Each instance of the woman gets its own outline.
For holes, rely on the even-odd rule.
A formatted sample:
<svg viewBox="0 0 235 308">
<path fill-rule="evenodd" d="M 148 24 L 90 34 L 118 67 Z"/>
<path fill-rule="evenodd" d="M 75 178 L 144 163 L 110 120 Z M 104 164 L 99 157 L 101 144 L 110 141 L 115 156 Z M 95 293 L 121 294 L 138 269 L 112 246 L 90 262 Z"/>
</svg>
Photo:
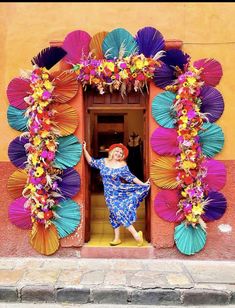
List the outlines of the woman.
<svg viewBox="0 0 235 308">
<path fill-rule="evenodd" d="M 121 244 L 120 235 L 120 226 L 122 225 L 127 228 L 136 240 L 138 246 L 143 246 L 143 235 L 142 231 L 137 232 L 132 224 L 136 221 L 136 211 L 140 203 L 147 195 L 150 188 L 150 184 L 149 179 L 144 183 L 131 173 L 125 161 L 128 155 L 128 150 L 122 143 L 111 145 L 108 151 L 109 153 L 108 158 L 95 159 L 91 157 L 86 148 L 86 142 L 83 142 L 84 155 L 90 166 L 99 169 L 102 179 L 104 187 L 104 194 L 107 205 L 109 209 L 109 216 L 110 222 L 114 230 L 114 240 L 109 245 L 114 246 Z M 125 180 L 125 183 L 122 181 Z"/>
</svg>

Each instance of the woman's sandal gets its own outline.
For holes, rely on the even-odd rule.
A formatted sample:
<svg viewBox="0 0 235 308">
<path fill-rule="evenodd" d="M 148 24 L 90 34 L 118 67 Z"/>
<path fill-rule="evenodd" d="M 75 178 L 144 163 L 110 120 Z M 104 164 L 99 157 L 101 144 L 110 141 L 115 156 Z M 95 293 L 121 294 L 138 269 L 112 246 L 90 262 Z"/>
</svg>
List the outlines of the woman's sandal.
<svg viewBox="0 0 235 308">
<path fill-rule="evenodd" d="M 143 238 L 143 234 L 142 231 L 140 231 L 138 232 L 139 240 L 137 242 L 137 246 L 139 247 L 143 246 L 143 240 L 144 242 Z"/>
<path fill-rule="evenodd" d="M 116 246 L 122 243 L 120 239 L 119 240 L 113 241 L 112 241 L 109 243 L 111 247 L 112 246 Z"/>
</svg>

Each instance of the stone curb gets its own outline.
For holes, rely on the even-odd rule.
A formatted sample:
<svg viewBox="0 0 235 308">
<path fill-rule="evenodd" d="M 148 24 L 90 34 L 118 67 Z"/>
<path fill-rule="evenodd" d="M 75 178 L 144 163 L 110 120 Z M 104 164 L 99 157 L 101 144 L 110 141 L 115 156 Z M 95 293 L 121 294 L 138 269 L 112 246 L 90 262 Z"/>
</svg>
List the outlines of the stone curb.
<svg viewBox="0 0 235 308">
<path fill-rule="evenodd" d="M 38 303 L 49 302 L 83 304 L 89 303 L 98 304 L 125 304 L 134 305 L 138 304 L 153 305 L 182 305 L 186 306 L 191 305 L 227 305 L 235 303 L 235 292 L 231 291 L 193 288 L 191 289 L 161 289 L 163 288 L 147 289 L 119 288 L 95 288 L 83 287 L 77 288 L 67 287 L 55 288 L 51 286 L 44 286 L 36 285 L 30 286 L 28 285 L 21 288 L 0 286 L 0 302 L 27 302 Z"/>
</svg>

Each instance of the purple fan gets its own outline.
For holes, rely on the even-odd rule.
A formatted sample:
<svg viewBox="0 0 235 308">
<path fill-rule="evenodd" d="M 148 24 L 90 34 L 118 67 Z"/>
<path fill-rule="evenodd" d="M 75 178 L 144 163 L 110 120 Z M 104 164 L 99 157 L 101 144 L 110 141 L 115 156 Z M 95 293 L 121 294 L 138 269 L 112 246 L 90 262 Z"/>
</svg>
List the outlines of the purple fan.
<svg viewBox="0 0 235 308">
<path fill-rule="evenodd" d="M 139 54 L 143 54 L 147 57 L 154 57 L 158 51 L 163 50 L 165 46 L 165 44 L 164 39 L 162 35 L 159 31 L 152 27 L 144 27 L 137 32 L 135 39 L 139 47 Z"/>
<path fill-rule="evenodd" d="M 190 60 L 190 56 L 182 51 L 178 49 L 171 49 L 167 51 L 166 51 L 165 55 L 161 58 L 161 62 L 162 61 L 170 67 L 174 67 L 178 66 L 183 72 L 185 66 Z"/>
<path fill-rule="evenodd" d="M 26 138 L 23 138 L 17 137 L 9 144 L 8 151 L 8 155 L 11 161 L 15 166 L 19 168 L 24 169 L 27 161 L 27 157 L 26 152 L 24 145 L 30 141 Z"/>
<path fill-rule="evenodd" d="M 86 57 L 89 53 L 89 45 L 91 40 L 91 36 L 86 32 L 81 30 L 78 30 L 71 32 L 65 37 L 62 48 L 68 53 L 65 57 L 66 60 L 70 63 L 79 63 L 81 59 L 85 54 Z"/>
<path fill-rule="evenodd" d="M 226 210 L 227 204 L 227 202 L 225 198 L 222 193 L 216 192 L 210 192 L 208 195 L 208 200 L 209 198 L 210 202 L 209 204 L 205 206 L 204 210 L 205 212 L 202 216 L 202 218 L 206 221 L 211 221 L 220 219 L 222 217 Z"/>
<path fill-rule="evenodd" d="M 167 155 L 174 156 L 180 153 L 180 151 L 178 145 L 177 137 L 177 133 L 176 129 L 159 127 L 153 133 L 150 140 L 152 148 L 157 154 L 162 155 Z"/>
<path fill-rule="evenodd" d="M 167 86 L 173 84 L 177 77 L 176 74 L 175 70 L 164 63 L 163 64 L 162 62 L 161 67 L 157 67 L 154 73 L 154 82 L 156 85 L 157 86 L 163 89 Z"/>
<path fill-rule="evenodd" d="M 206 113 L 206 115 L 208 118 L 210 122 L 214 122 L 220 118 L 224 110 L 224 102 L 223 98 L 221 94 L 218 90 L 211 86 L 203 86 L 201 90 L 200 97 L 201 95 L 202 104 L 200 110 L 202 113 Z"/>
<path fill-rule="evenodd" d="M 170 222 L 178 222 L 183 220 L 185 216 L 183 212 L 181 210 L 179 213 L 178 203 L 180 199 L 180 194 L 179 190 L 167 190 L 167 189 L 159 192 L 156 197 L 154 201 L 154 209 L 156 213 L 157 214 L 163 219 Z"/>
<path fill-rule="evenodd" d="M 65 197 L 71 198 L 75 195 L 77 194 L 77 193 L 80 189 L 80 176 L 78 172 L 73 168 L 68 168 L 63 170 L 63 175 L 61 176 L 62 180 L 63 181 L 58 181 L 58 186 L 61 190 L 62 195 Z"/>
<path fill-rule="evenodd" d="M 28 106 L 24 100 L 24 98 L 28 96 L 31 92 L 32 94 L 32 90 L 30 87 L 30 80 L 26 79 L 19 78 L 15 78 L 13 79 L 12 79 L 7 88 L 7 95 L 10 105 L 17 108 L 22 110 L 27 108 Z"/>
<path fill-rule="evenodd" d="M 208 186 L 211 191 L 217 191 L 221 190 L 224 186 L 226 182 L 226 170 L 225 166 L 222 162 L 214 160 L 215 159 L 209 159 L 211 160 L 207 160 L 202 166 L 205 166 L 207 169 L 207 174 L 205 178 L 203 180 Z"/>
<path fill-rule="evenodd" d="M 203 68 L 202 72 L 201 72 L 200 76 L 203 81 L 205 81 L 206 85 L 214 86 L 218 85 L 223 74 L 222 68 L 221 64 L 217 61 L 213 59 L 209 59 L 205 58 L 203 59 L 201 59 L 194 62 L 193 65 L 195 68 L 199 69 Z"/>
<path fill-rule="evenodd" d="M 36 65 L 35 64 L 39 67 L 45 67 L 49 70 L 51 68 L 61 60 L 67 53 L 63 48 L 56 46 L 50 46 L 52 47 L 48 47 L 40 51 L 37 56 L 33 57 L 33 58 L 31 61 L 32 65 Z"/>
<path fill-rule="evenodd" d="M 30 229 L 32 226 L 31 216 L 31 212 L 30 208 L 25 208 L 25 203 L 27 200 L 26 198 L 22 197 L 19 198 L 15 200 L 10 204 L 8 212 L 10 221 L 15 225 L 20 228 L 23 229 Z"/>
</svg>

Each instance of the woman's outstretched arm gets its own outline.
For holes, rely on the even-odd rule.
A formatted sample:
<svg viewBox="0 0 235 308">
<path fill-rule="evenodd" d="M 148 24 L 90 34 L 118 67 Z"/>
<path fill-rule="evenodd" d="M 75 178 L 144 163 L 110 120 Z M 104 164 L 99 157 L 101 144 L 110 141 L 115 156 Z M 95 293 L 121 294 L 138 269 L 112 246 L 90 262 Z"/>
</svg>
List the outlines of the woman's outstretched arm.
<svg viewBox="0 0 235 308">
<path fill-rule="evenodd" d="M 88 163 L 90 164 L 90 163 L 92 159 L 86 148 L 86 142 L 84 141 L 83 143 L 83 147 L 84 155 Z"/>
<path fill-rule="evenodd" d="M 149 179 L 145 182 L 143 182 L 136 177 L 133 179 L 134 184 L 135 183 L 143 186 L 149 186 L 150 184 L 150 180 Z"/>
</svg>

